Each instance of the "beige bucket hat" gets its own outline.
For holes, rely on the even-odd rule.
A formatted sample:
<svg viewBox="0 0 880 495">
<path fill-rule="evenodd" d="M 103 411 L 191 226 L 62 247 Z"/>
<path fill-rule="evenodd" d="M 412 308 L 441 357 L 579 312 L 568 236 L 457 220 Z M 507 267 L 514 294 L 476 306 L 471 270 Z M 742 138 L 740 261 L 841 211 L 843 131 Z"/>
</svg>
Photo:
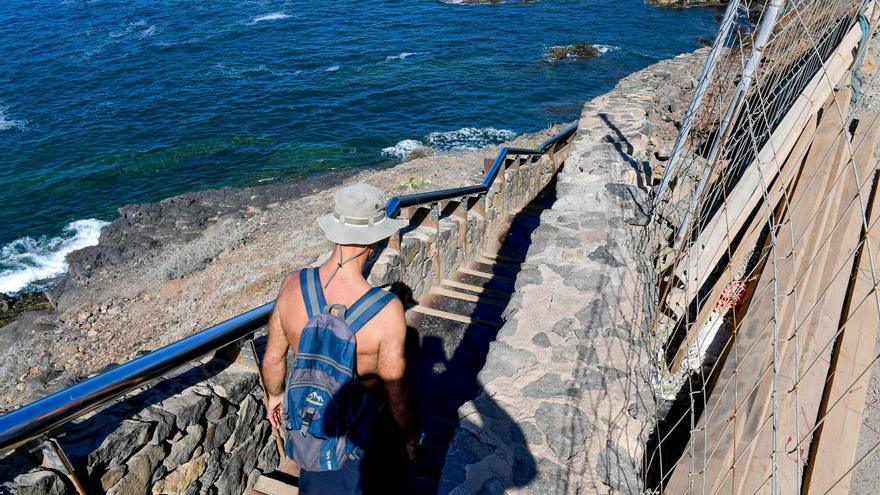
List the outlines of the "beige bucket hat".
<svg viewBox="0 0 880 495">
<path fill-rule="evenodd" d="M 386 201 L 381 190 L 368 184 L 354 184 L 340 189 L 335 195 L 335 204 L 331 213 L 318 217 L 317 222 L 329 240 L 337 244 L 346 245 L 370 245 L 389 237 L 400 229 L 408 225 L 408 221 L 389 218 L 386 214 Z"/>
</svg>

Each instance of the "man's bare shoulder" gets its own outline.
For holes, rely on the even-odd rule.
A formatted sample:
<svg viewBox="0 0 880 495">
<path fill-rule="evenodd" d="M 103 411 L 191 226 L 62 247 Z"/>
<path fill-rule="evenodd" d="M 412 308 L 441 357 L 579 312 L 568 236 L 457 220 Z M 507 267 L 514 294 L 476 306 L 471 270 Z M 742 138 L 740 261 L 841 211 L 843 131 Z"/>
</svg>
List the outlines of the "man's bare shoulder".
<svg viewBox="0 0 880 495">
<path fill-rule="evenodd" d="M 373 325 L 381 334 L 383 338 L 387 338 L 396 339 L 405 336 L 406 330 L 404 307 L 399 298 L 394 297 L 379 313 L 372 321 Z"/>
<path fill-rule="evenodd" d="M 288 275 L 283 282 L 276 300 L 276 308 L 279 314 L 284 318 L 299 310 L 299 301 L 301 301 L 301 289 L 299 281 L 299 270 Z"/>
</svg>

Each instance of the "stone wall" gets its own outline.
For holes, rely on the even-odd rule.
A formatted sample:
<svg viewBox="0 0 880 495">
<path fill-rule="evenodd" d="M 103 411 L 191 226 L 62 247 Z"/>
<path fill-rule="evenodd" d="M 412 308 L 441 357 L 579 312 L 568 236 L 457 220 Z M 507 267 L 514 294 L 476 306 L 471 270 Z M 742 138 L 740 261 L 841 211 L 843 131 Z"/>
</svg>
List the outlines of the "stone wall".
<svg viewBox="0 0 880 495">
<path fill-rule="evenodd" d="M 438 284 L 497 240 L 498 235 L 506 231 L 509 214 L 517 211 L 534 199 L 553 178 L 558 164 L 564 161 L 568 149 L 562 147 L 554 156 L 514 156 L 507 158 L 504 169 L 495 180 L 485 195 L 438 203 L 422 207 L 404 209 L 401 217 L 410 219 L 411 226 L 391 239 L 388 245 L 378 256 L 370 271 L 369 281 L 375 286 L 403 286 L 408 294 L 401 294 L 406 299 L 411 298 L 416 301 L 432 287 Z"/>
<path fill-rule="evenodd" d="M 654 282 L 653 265 L 644 235 L 652 176 L 650 162 L 656 155 L 648 135 L 657 135 L 651 123 L 673 110 L 662 98 L 670 85 L 688 85 L 705 52 L 662 62 L 622 80 L 614 90 L 584 105 L 578 131 L 557 184 L 557 202 L 542 214 L 540 226 L 534 231 L 527 258 L 516 280 L 517 291 L 505 311 L 505 322 L 490 350 L 479 378 L 483 391 L 459 409 L 460 423 L 446 457 L 439 490 L 441 494 L 512 493 L 642 493 L 644 446 L 653 427 L 654 400 L 650 383 L 651 345 L 643 331 L 649 322 Z"/>
<path fill-rule="evenodd" d="M 77 478 L 88 493 L 106 493 L 110 495 L 148 494 L 240 494 L 253 484 L 261 473 L 276 470 L 280 457 L 265 412 L 262 389 L 258 375 L 251 367 L 218 359 L 196 364 L 143 390 L 130 394 L 123 400 L 66 426 L 56 438 L 72 464 Z M 38 449 L 19 448 L 11 455 L 0 460 L 0 492 L 26 495 L 76 493 L 73 483 L 52 460 Z"/>
</svg>

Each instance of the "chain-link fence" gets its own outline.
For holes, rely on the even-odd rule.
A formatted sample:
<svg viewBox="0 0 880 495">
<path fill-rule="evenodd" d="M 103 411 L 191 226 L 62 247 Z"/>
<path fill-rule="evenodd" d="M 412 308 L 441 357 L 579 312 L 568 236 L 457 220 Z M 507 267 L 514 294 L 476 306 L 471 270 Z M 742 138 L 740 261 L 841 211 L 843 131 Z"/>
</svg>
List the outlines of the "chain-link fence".
<svg viewBox="0 0 880 495">
<path fill-rule="evenodd" d="M 657 249 L 659 300 L 649 337 L 654 346 L 656 388 L 662 415 L 646 450 L 647 485 L 665 493 L 843 493 L 862 490 L 850 482 L 853 474 L 879 447 L 859 434 L 874 363 L 880 358 L 875 349 L 880 318 L 876 265 L 880 260 L 880 213 L 874 203 L 878 167 L 875 151 L 880 122 L 869 101 L 858 98 L 873 82 L 863 61 L 876 20 L 874 1 L 806 0 L 731 0 L 655 197 L 649 236 Z"/>
</svg>

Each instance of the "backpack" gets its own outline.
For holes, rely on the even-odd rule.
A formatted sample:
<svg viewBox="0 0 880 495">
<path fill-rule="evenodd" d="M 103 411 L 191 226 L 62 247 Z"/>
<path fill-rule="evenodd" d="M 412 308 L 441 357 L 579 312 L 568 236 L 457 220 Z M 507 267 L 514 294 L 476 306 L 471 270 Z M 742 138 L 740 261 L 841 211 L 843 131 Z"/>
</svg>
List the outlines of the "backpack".
<svg viewBox="0 0 880 495">
<path fill-rule="evenodd" d="M 333 471 L 340 469 L 347 459 L 359 457 L 368 433 L 370 408 L 369 398 L 360 387 L 355 375 L 356 351 L 355 334 L 394 298 L 394 294 L 373 287 L 347 309 L 342 305 L 328 306 L 324 297 L 317 267 L 300 270 L 300 285 L 309 319 L 300 336 L 295 363 L 287 377 L 283 407 L 286 430 L 285 453 L 305 470 L 314 472 Z M 334 309 L 338 311 L 336 316 L 330 314 Z"/>
</svg>

